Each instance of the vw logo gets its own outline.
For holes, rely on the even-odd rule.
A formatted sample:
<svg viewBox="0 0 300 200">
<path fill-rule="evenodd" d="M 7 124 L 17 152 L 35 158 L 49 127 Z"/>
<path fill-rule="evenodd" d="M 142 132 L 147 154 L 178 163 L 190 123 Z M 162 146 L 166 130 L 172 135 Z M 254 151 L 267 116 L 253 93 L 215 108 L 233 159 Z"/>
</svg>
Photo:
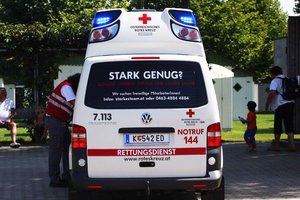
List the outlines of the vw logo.
<svg viewBox="0 0 300 200">
<path fill-rule="evenodd" d="M 141 119 L 142 117 L 142 122 L 147 125 L 148 123 L 149 125 L 152 120 L 152 118 L 150 114 L 151 113 L 143 113 Z"/>
</svg>

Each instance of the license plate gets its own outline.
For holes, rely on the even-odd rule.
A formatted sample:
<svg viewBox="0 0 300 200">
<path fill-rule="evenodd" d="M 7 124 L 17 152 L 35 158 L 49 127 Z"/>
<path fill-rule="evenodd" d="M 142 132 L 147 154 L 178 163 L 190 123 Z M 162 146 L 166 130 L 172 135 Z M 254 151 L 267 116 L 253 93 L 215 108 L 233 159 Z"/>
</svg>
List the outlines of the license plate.
<svg viewBox="0 0 300 200">
<path fill-rule="evenodd" d="M 149 144 L 158 144 L 169 143 L 169 134 L 125 134 L 124 140 L 125 138 L 125 144 L 142 144 L 140 145 Z"/>
</svg>

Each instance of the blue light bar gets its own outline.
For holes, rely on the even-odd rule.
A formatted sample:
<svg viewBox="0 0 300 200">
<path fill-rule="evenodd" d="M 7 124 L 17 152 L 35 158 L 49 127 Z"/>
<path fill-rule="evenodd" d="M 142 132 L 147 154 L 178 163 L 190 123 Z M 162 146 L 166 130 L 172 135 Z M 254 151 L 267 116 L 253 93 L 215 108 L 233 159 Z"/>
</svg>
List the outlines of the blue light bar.
<svg viewBox="0 0 300 200">
<path fill-rule="evenodd" d="M 98 17 L 100 18 L 95 18 L 95 24 L 100 25 L 104 25 L 108 23 L 111 19 L 110 17 Z"/>
<path fill-rule="evenodd" d="M 115 21 L 121 14 L 121 10 L 112 10 L 108 11 L 98 12 L 95 16 L 93 22 L 93 27 L 97 27 L 109 24 Z"/>
<path fill-rule="evenodd" d="M 179 10 L 169 10 L 169 13 L 173 19 L 177 20 L 176 21 L 186 25 L 195 26 L 196 26 L 196 19 L 193 13 L 189 11 Z"/>
</svg>

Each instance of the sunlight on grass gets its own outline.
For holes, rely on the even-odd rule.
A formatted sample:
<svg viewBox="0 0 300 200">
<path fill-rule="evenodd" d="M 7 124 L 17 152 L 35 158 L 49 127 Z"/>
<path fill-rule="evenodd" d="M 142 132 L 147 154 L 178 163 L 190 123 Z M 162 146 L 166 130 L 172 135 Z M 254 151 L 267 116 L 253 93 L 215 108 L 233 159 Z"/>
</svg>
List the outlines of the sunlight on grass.
<svg viewBox="0 0 300 200">
<path fill-rule="evenodd" d="M 21 128 L 17 128 L 17 142 L 24 143 L 24 142 L 28 143 L 26 142 L 31 142 L 31 138 L 28 132 L 27 133 L 27 128 L 23 128 L 23 127 Z M 0 142 L 6 143 L 10 143 L 11 142 L 11 138 L 10 131 L 5 129 L 6 128 L 1 128 L 0 131 Z"/>
<path fill-rule="evenodd" d="M 274 139 L 273 128 L 273 121 L 274 115 L 272 114 L 257 114 L 257 125 L 258 129 L 255 138 L 257 142 L 270 142 Z M 244 141 L 243 136 L 246 129 L 246 125 L 243 124 L 239 121 L 233 121 L 233 127 L 231 131 L 223 131 L 222 134 L 222 138 L 224 142 L 236 141 L 234 142 Z M 282 139 L 286 139 L 287 135 L 282 133 L 281 138 Z M 295 134 L 295 138 L 300 138 L 300 136 Z"/>
<path fill-rule="evenodd" d="M 273 130 L 273 114 L 257 114 L 257 124 L 258 130 L 255 137 L 258 143 L 259 142 L 270 142 L 274 139 Z M 222 134 L 222 140 L 226 142 L 242 142 L 244 141 L 243 136 L 246 129 L 246 125 L 243 124 L 239 121 L 233 121 L 233 127 L 231 131 L 223 131 Z M 21 143 L 27 143 L 31 142 L 31 136 L 30 138 L 28 131 L 27 133 L 27 128 L 24 128 L 25 124 L 17 123 L 20 125 L 17 130 L 17 141 Z M 7 130 L 1 127 L 0 132 L 0 142 L 9 143 L 11 142 L 10 132 Z M 282 134 L 281 139 L 285 139 L 287 138 L 286 134 Z M 300 134 L 296 134 L 294 138 L 300 138 Z"/>
</svg>

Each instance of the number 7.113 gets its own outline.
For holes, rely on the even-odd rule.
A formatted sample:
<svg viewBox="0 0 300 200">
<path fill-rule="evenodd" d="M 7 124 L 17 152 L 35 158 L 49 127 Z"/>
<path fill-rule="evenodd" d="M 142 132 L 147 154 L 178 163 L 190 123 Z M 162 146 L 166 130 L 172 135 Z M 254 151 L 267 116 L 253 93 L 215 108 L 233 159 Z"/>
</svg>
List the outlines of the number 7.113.
<svg viewBox="0 0 300 200">
<path fill-rule="evenodd" d="M 108 121 L 112 120 L 112 116 L 111 113 L 99 113 L 101 114 L 97 113 L 93 113 L 94 119 L 94 121 L 98 120 L 99 121 Z"/>
</svg>

